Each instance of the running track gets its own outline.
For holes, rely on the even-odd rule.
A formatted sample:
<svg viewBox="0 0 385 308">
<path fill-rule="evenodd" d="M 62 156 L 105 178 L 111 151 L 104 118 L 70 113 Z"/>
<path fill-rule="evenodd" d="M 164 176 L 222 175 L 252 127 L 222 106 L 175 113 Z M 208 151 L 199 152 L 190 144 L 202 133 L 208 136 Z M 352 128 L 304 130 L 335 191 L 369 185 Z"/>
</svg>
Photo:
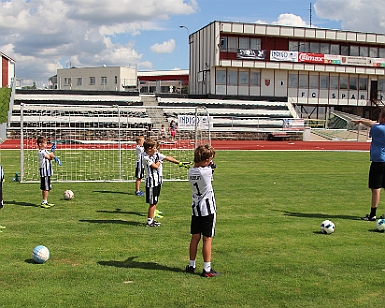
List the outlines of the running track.
<svg viewBox="0 0 385 308">
<path fill-rule="evenodd" d="M 287 150 L 298 151 L 302 150 L 313 151 L 369 151 L 370 146 L 370 142 L 340 141 L 278 141 L 256 140 L 212 140 L 213 147 L 217 150 L 262 150 L 266 151 L 271 150 Z M 20 140 L 12 140 L 7 140 L 0 144 L 0 149 L 20 149 Z"/>
</svg>

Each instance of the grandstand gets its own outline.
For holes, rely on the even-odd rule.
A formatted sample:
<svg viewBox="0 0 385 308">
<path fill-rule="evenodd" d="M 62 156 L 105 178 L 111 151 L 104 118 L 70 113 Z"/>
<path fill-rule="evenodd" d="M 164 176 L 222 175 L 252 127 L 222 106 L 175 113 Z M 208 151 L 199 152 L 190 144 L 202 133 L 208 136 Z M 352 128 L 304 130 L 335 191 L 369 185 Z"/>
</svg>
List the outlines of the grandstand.
<svg viewBox="0 0 385 308">
<path fill-rule="evenodd" d="M 29 127 L 37 127 L 41 122 L 46 123 L 54 122 L 59 126 L 65 126 L 70 121 L 70 127 L 95 128 L 112 130 L 117 128 L 124 129 L 136 129 L 142 132 L 149 126 L 156 132 L 162 124 L 167 127 L 171 120 L 178 122 L 178 115 L 194 115 L 196 106 L 206 109 L 212 120 L 212 134 L 214 139 L 268 139 L 274 132 L 283 132 L 287 139 L 302 139 L 303 126 L 295 127 L 286 124 L 299 119 L 292 103 L 282 102 L 234 100 L 204 99 L 193 99 L 170 97 L 142 96 L 117 92 L 61 91 L 16 91 L 12 108 L 12 113 L 9 120 L 7 138 L 18 138 L 21 120 Z M 21 108 L 23 104 L 28 106 L 28 110 L 21 116 Z M 78 106 L 74 110 L 73 106 Z"/>
</svg>

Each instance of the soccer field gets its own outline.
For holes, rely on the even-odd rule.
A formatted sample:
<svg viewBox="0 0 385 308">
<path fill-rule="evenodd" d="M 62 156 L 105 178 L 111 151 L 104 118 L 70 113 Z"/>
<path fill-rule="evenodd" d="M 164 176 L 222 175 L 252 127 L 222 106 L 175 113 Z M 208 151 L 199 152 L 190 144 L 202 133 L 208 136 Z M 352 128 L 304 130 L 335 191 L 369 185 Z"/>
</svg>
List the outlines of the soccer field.
<svg viewBox="0 0 385 308">
<path fill-rule="evenodd" d="M 223 276 L 211 278 L 199 277 L 203 265 L 202 256 L 198 253 L 196 275 L 183 273 L 189 259 L 188 255 L 191 193 L 188 182 L 164 182 L 158 208 L 164 215 L 159 228 L 145 228 L 147 205 L 144 198 L 134 196 L 134 183 L 54 183 L 49 199 L 57 205 L 47 210 L 36 206 L 42 201 L 38 183 L 20 184 L 11 180 L 19 164 L 18 151 L 3 150 L 0 157 L 7 177 L 3 186 L 5 206 L 0 212 L 1 233 L 0 268 L 0 307 L 324 307 L 376 307 L 384 301 L 384 278 L 385 264 L 383 257 L 385 234 L 376 231 L 375 222 L 363 222 L 359 218 L 368 212 L 370 205 L 370 192 L 366 185 L 370 154 L 366 152 L 330 152 L 218 151 L 215 160 L 217 167 L 213 181 L 218 207 L 216 235 L 213 241 L 212 266 Z M 46 264 L 34 264 L 31 259 L 32 249 L 38 245 L 46 245 L 52 254 Z M 319 233 L 319 225 L 325 218 L 335 222 L 336 230 L 331 236 Z M 75 199 L 66 202 L 62 195 L 67 188 L 75 192 Z M 385 212 L 385 207 L 381 201 L 378 214 Z"/>
</svg>

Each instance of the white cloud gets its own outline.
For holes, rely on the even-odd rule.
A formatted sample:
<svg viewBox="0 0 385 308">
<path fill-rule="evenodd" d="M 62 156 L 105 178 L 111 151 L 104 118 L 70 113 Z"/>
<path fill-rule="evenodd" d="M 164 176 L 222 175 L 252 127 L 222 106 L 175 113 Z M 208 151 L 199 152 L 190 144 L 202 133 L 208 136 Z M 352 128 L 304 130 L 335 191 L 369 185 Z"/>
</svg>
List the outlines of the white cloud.
<svg viewBox="0 0 385 308">
<path fill-rule="evenodd" d="M 286 13 L 284 14 L 280 14 L 277 21 L 272 23 L 275 24 L 282 25 L 299 26 L 308 26 L 308 24 L 299 16 L 297 16 L 293 14 Z"/>
<path fill-rule="evenodd" d="M 56 74 L 56 69 L 67 62 L 77 66 L 115 65 L 124 66 L 139 65 L 144 54 L 138 51 L 131 37 L 141 35 L 144 31 L 162 29 L 158 21 L 170 19 L 173 15 L 186 15 L 195 13 L 198 9 L 197 0 L 118 0 L 44 0 L 36 1 L 14 0 L 7 0 L 6 2 L 0 1 L 0 50 L 16 60 L 16 71 L 17 77 L 41 76 L 48 77 Z M 164 45 L 164 52 L 172 51 L 176 43 L 170 41 Z M 124 35 L 126 44 L 122 44 L 111 40 L 118 35 Z"/>
<path fill-rule="evenodd" d="M 142 61 L 144 62 L 140 62 L 138 65 L 138 69 L 145 70 L 151 70 L 153 69 L 153 65 L 152 62 L 148 61 Z"/>
<path fill-rule="evenodd" d="M 170 39 L 170 40 L 164 42 L 160 44 L 158 43 L 155 44 L 150 47 L 150 50 L 154 53 L 160 54 L 161 53 L 172 53 L 176 46 L 175 40 L 174 39 Z"/>
<path fill-rule="evenodd" d="M 365 0 L 318 0 L 314 5 L 316 14 L 318 17 L 341 22 L 342 29 L 347 30 L 382 33 L 385 33 L 385 6 L 383 0 L 373 0 L 369 2 Z"/>
</svg>

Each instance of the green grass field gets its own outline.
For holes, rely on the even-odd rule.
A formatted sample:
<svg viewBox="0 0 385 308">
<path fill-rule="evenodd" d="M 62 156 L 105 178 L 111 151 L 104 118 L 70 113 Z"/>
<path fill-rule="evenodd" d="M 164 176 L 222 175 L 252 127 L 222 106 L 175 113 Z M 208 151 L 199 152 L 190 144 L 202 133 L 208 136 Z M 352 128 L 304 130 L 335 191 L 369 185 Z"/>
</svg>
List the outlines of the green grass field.
<svg viewBox="0 0 385 308">
<path fill-rule="evenodd" d="M 324 307 L 379 307 L 385 298 L 384 273 L 385 269 L 384 252 L 385 234 L 376 232 L 374 222 L 363 222 L 359 218 L 369 212 L 370 192 L 367 186 L 367 174 L 369 166 L 369 154 L 362 152 L 286 152 L 218 151 L 215 161 L 218 167 L 215 173 L 214 187 L 218 206 L 217 233 L 213 242 L 212 266 L 223 276 L 208 279 L 184 273 L 184 268 L 188 263 L 190 211 L 190 189 L 187 182 L 164 183 L 158 207 L 165 214 L 160 228 L 145 228 L 147 206 L 144 199 L 133 195 L 134 183 L 54 183 L 49 200 L 57 205 L 45 210 L 35 206 L 42 201 L 38 184 L 22 184 L 10 181 L 18 168 L 18 151 L 2 151 L 1 156 L 6 175 L 4 186 L 5 207 L 0 212 L 0 225 L 7 227 L 0 234 L 0 307 Z M 32 249 L 41 244 L 50 248 L 51 256 L 46 264 L 34 264 L 31 260 Z M 333 220 L 337 230 L 331 235 L 320 234 L 319 225 L 325 219 Z M 71 201 L 62 200 L 62 195 L 66 189 L 74 190 L 75 198 Z M 202 272 L 202 256 L 198 253 L 197 272 Z M 381 202 L 378 215 L 385 213 L 385 205 Z"/>
</svg>

